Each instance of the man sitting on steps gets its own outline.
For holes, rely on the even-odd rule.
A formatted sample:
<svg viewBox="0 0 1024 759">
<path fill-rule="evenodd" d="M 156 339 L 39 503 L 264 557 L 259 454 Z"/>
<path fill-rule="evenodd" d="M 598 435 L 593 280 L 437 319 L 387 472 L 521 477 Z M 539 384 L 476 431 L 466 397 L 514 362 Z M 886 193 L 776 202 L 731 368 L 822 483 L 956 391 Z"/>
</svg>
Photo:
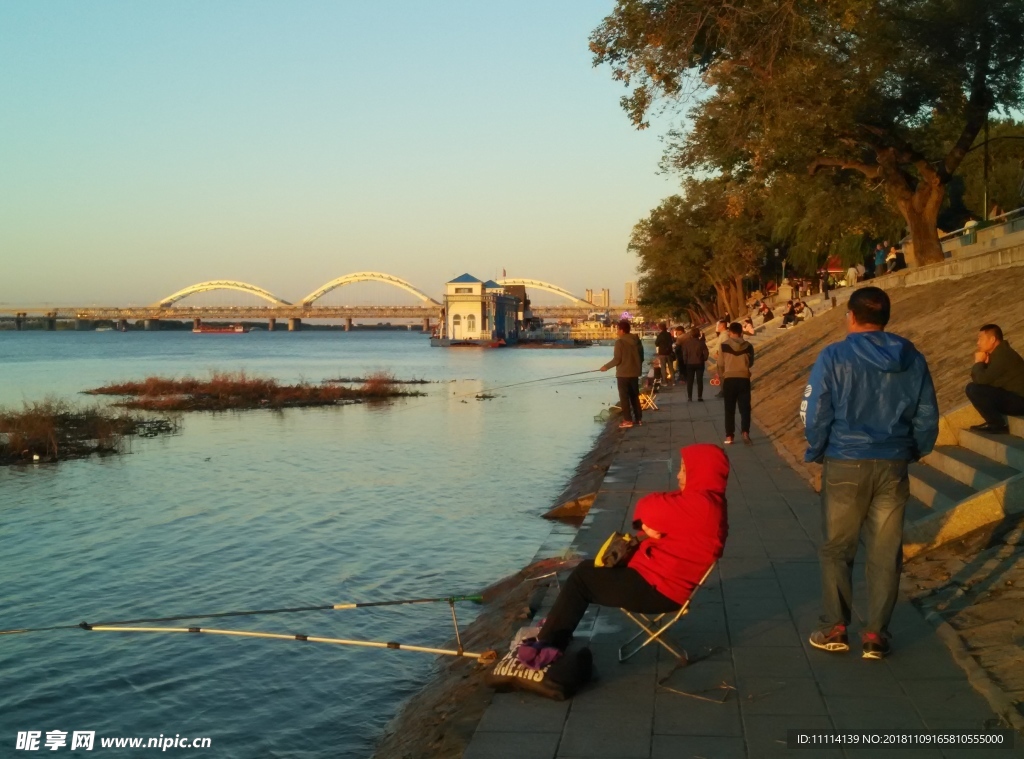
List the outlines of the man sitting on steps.
<svg viewBox="0 0 1024 759">
<path fill-rule="evenodd" d="M 1005 415 L 1024 415 L 1024 359 L 1004 340 L 1001 328 L 995 324 L 985 324 L 979 331 L 974 365 L 971 370 L 972 382 L 967 385 L 965 391 L 968 398 L 984 419 L 984 424 L 972 426 L 973 431 L 1000 434 L 1009 432 Z"/>
</svg>

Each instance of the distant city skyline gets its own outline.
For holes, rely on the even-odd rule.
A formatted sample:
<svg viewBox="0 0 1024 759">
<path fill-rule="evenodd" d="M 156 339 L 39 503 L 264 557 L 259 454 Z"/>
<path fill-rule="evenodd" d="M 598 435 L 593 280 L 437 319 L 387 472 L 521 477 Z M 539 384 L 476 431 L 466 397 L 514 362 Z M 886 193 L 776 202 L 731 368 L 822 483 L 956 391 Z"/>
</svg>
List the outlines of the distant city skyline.
<svg viewBox="0 0 1024 759">
<path fill-rule="evenodd" d="M 632 226 L 664 197 L 679 190 L 677 180 L 657 174 L 664 123 L 642 133 L 632 129 L 617 100 L 626 91 L 603 69 L 592 69 L 586 36 L 613 7 L 612 2 L 516 3 L 513 7 L 471 3 L 195 2 L 167 6 L 124 1 L 81 4 L 8 3 L 0 5 L 0 98 L 0 167 L 0 303 L 147 303 L 202 280 L 231 279 L 258 285 L 283 298 L 301 296 L 320 283 L 350 272 L 369 270 L 393 274 L 434 295 L 448 279 L 467 271 L 546 280 L 580 295 L 588 288 L 623 293 L 623 283 L 636 280 L 635 259 L 625 250 Z"/>
</svg>

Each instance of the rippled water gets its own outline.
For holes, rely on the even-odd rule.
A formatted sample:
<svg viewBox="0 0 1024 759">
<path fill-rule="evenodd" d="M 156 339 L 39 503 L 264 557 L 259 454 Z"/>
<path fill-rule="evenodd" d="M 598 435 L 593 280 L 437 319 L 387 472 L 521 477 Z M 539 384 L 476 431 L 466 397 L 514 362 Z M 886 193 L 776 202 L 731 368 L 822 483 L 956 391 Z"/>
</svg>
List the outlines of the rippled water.
<svg viewBox="0 0 1024 759">
<path fill-rule="evenodd" d="M 225 336 L 182 333 L 0 333 L 0 405 L 74 393 L 113 380 L 234 368 L 287 380 L 363 375 L 377 369 L 444 382 L 424 386 L 429 395 L 387 405 L 186 416 L 180 436 L 133 442 L 130 455 L 0 470 L 0 629 L 208 611 L 392 599 L 472 592 L 528 562 L 550 529 L 539 517 L 600 431 L 592 416 L 614 396 L 612 379 L 510 388 L 488 402 L 457 396 L 487 387 L 591 369 L 608 359 L 610 347 L 563 351 L 431 349 L 419 333 L 257 333 Z M 236 757 L 364 757 L 399 704 L 428 679 L 434 662 L 425 654 L 210 636 L 125 634 L 75 631 L 0 637 L 0 755 L 13 753 L 17 730 L 95 730 L 98 736 L 209 736 L 214 755 Z M 439 645 L 452 633 L 446 605 L 419 606 L 232 619 L 221 627 Z M 460 620 L 471 621 L 472 607 L 462 606 Z M 61 755 L 93 755 L 62 748 Z"/>
</svg>

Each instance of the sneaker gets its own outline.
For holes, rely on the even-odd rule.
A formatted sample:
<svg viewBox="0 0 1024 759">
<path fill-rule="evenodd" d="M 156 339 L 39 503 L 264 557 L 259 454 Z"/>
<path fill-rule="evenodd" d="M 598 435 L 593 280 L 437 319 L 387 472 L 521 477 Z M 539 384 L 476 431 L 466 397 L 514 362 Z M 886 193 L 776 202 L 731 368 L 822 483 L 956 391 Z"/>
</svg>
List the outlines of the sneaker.
<svg viewBox="0 0 1024 759">
<path fill-rule="evenodd" d="M 734 440 L 733 436 L 727 436 L 724 441 L 725 446 L 726 445 L 732 445 L 734 441 Z"/>
<path fill-rule="evenodd" d="M 884 636 L 877 633 L 864 633 L 862 636 L 862 658 L 876 660 L 880 660 L 886 657 L 890 652 L 891 648 L 888 639 Z"/>
<path fill-rule="evenodd" d="M 617 426 L 621 429 L 626 429 L 631 428 L 634 426 L 633 422 L 629 421 L 623 421 Z"/>
<path fill-rule="evenodd" d="M 704 399 L 701 397 L 697 398 L 698 402 L 704 402 Z"/>
<path fill-rule="evenodd" d="M 752 441 L 749 435 L 750 434 L 746 432 L 742 433 L 742 438 L 745 445 L 753 445 Z"/>
<path fill-rule="evenodd" d="M 836 625 L 828 630 L 817 630 L 811 633 L 809 637 L 809 643 L 813 646 L 820 649 L 832 652 L 845 652 L 849 651 L 849 645 L 847 631 L 845 625 Z"/>
</svg>

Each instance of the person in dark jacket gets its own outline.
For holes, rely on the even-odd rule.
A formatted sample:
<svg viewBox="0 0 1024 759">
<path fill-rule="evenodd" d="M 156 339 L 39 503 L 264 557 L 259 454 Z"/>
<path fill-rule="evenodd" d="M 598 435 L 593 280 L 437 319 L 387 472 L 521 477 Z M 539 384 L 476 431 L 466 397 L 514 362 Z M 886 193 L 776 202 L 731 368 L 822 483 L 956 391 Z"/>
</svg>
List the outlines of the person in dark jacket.
<svg viewBox="0 0 1024 759">
<path fill-rule="evenodd" d="M 631 333 L 631 323 L 624 318 L 618 324 L 618 337 L 614 345 L 613 359 L 599 369 L 603 372 L 615 367 L 620 401 L 620 407 L 623 420 L 620 424 L 619 428 L 628 428 L 642 423 L 642 414 L 639 396 L 639 378 L 642 372 L 643 356 L 643 347 L 638 337 Z"/>
<path fill-rule="evenodd" d="M 820 549 L 822 596 L 821 628 L 809 635 L 811 646 L 839 653 L 850 650 L 847 632 L 852 612 L 852 570 L 862 529 L 867 549 L 866 570 L 867 589 L 866 624 L 862 634 L 862 657 L 869 659 L 883 659 L 890 651 L 888 627 L 897 597 L 901 567 L 904 508 L 909 497 L 908 464 L 931 452 L 937 437 L 939 416 L 934 386 L 926 361 L 909 340 L 883 331 L 890 318 L 890 300 L 884 291 L 874 286 L 855 290 L 848 303 L 846 340 L 827 346 L 817 357 L 799 409 L 807 441 L 806 462 L 824 462 L 821 491 L 824 541 Z"/>
<path fill-rule="evenodd" d="M 633 525 L 647 536 L 625 566 L 597 568 L 592 560 L 580 562 L 562 588 L 538 636 L 539 641 L 565 649 L 590 602 L 646 614 L 674 611 L 686 602 L 710 566 L 722 556 L 728 532 L 726 489 L 731 464 L 722 449 L 712 444 L 693 444 L 682 449 L 677 491 L 650 494 L 637 501 Z"/>
<path fill-rule="evenodd" d="M 970 401 L 985 420 L 984 424 L 971 426 L 970 430 L 1001 435 L 1009 431 L 1005 415 L 1024 415 L 1024 360 L 1004 339 L 1002 330 L 997 324 L 986 324 L 981 327 L 977 342 L 977 351 L 974 356 L 975 362 L 971 372 L 972 382 L 967 385 L 965 391 Z"/>
<path fill-rule="evenodd" d="M 699 402 L 703 402 L 703 377 L 705 365 L 709 355 L 708 347 L 699 328 L 693 327 L 689 334 L 678 343 L 680 363 L 685 381 L 688 401 L 692 401 L 695 386 Z"/>
<path fill-rule="evenodd" d="M 659 326 L 659 331 L 655 339 L 655 345 L 656 353 L 660 360 L 663 377 L 666 383 L 671 382 L 673 377 L 672 366 L 674 358 L 674 348 L 672 335 L 670 334 L 666 323 L 662 322 Z"/>
</svg>

